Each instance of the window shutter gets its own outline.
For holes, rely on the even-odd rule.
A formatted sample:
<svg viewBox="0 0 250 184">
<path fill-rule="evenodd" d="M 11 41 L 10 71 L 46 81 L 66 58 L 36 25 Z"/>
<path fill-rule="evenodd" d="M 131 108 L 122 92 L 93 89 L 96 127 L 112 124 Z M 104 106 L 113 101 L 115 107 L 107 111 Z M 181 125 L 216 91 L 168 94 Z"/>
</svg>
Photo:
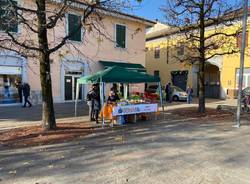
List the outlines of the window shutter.
<svg viewBox="0 0 250 184">
<path fill-rule="evenodd" d="M 18 23 L 17 18 L 18 20 L 17 13 L 17 9 L 14 9 L 14 7 L 11 7 L 12 11 L 11 9 L 12 12 L 10 14 L 11 19 L 11 23 L 9 29 L 11 32 L 16 32 L 17 34 L 18 30 Z M 17 5 L 17 2 L 12 2 L 16 5 Z"/>
<path fill-rule="evenodd" d="M 179 56 L 183 56 L 184 54 L 184 50 L 185 48 L 183 44 L 181 45 L 180 45 L 177 51 L 177 55 Z"/>
<path fill-rule="evenodd" d="M 11 6 L 10 2 L 9 2 L 5 0 L 0 0 L 0 5 L 1 3 L 0 10 L 0 29 L 1 31 L 5 31 L 8 30 L 10 32 L 18 32 L 18 20 L 17 13 L 15 8 Z M 16 1 L 12 2 L 15 3 L 17 6 L 17 2 Z"/>
<path fill-rule="evenodd" d="M 126 46 L 126 27 L 122 25 L 116 25 L 116 46 L 118 47 L 125 48 Z"/>
<path fill-rule="evenodd" d="M 158 59 L 159 57 L 160 59 L 160 47 L 156 47 L 155 49 L 154 58 Z"/>
<path fill-rule="evenodd" d="M 68 14 L 68 33 L 69 35 L 72 34 L 74 35 L 70 36 L 69 40 L 76 41 L 81 41 L 81 29 L 80 29 L 77 31 L 76 31 L 80 23 L 81 19 L 81 17 L 76 15 L 70 14 Z"/>
<path fill-rule="evenodd" d="M 241 49 L 242 41 L 242 33 L 241 33 L 237 35 L 237 46 L 240 50 Z M 248 30 L 246 33 L 246 47 L 248 47 Z"/>
<path fill-rule="evenodd" d="M 3 31 L 5 30 L 4 25 L 4 20 L 3 22 L 4 18 L 4 13 L 5 13 L 4 9 L 4 5 L 5 5 L 3 0 L 0 0 L 0 5 L 1 3 L 0 10 L 0 30 Z"/>
</svg>

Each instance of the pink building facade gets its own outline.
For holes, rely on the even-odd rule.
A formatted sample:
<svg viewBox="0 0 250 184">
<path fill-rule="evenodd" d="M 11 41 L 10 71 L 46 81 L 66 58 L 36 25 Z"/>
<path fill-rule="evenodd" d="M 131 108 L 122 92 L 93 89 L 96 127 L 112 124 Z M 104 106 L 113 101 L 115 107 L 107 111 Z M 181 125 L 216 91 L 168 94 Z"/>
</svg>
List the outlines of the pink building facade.
<svg viewBox="0 0 250 184">
<path fill-rule="evenodd" d="M 136 63 L 145 66 L 145 36 L 147 27 L 154 25 L 154 22 L 137 17 L 121 13 L 113 13 L 103 12 L 102 28 L 101 26 L 100 29 L 105 36 L 98 34 L 98 32 L 94 30 L 82 29 L 80 33 L 69 40 L 66 45 L 51 56 L 51 69 L 53 92 L 54 102 L 65 102 L 74 100 L 76 85 L 76 81 L 79 77 L 94 73 L 104 68 L 100 61 L 106 61 L 128 63 Z M 18 91 L 15 85 L 17 79 L 30 84 L 31 88 L 31 99 L 33 103 L 39 103 L 41 100 L 41 92 L 39 72 L 39 64 L 37 58 L 26 58 L 12 52 L 2 50 L 0 53 L 0 104 L 9 104 L 18 103 Z M 70 9 L 66 14 L 64 19 L 60 21 L 56 27 L 49 32 L 49 40 L 51 44 L 54 44 L 69 32 L 74 22 L 81 14 L 81 8 L 76 9 Z M 27 32 L 22 26 L 18 26 L 17 34 L 21 39 L 27 37 Z M 83 86 L 80 96 L 84 99 L 88 86 Z M 32 2 L 24 4 L 27 6 L 32 7 Z M 24 3 L 20 0 L 18 3 Z"/>
</svg>

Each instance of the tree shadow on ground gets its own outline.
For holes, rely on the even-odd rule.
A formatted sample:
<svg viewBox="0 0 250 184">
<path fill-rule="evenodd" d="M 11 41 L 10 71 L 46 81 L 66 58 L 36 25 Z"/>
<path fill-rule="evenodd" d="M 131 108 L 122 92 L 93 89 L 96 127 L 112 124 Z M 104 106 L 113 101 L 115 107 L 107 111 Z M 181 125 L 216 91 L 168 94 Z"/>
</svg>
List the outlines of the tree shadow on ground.
<svg viewBox="0 0 250 184">
<path fill-rule="evenodd" d="M 5 181 L 11 181 L 15 179 L 29 178 L 58 177 L 68 182 L 74 181 L 70 177 L 66 178 L 64 176 L 78 175 L 82 180 L 92 182 L 104 181 L 103 177 L 112 181 L 119 176 L 112 176 L 99 173 L 111 172 L 115 175 L 122 172 L 121 176 L 130 178 L 134 175 L 141 176 L 141 172 L 147 171 L 153 176 L 165 174 L 174 170 L 193 169 L 205 169 L 208 161 L 210 165 L 219 165 L 222 167 L 246 167 L 250 160 L 248 152 L 245 146 L 250 145 L 249 132 L 250 127 L 246 126 L 240 130 L 236 130 L 231 126 L 231 122 L 203 122 L 189 121 L 185 122 L 184 121 L 162 121 L 140 122 L 122 127 L 99 129 L 93 134 L 83 139 L 79 139 L 74 141 L 46 146 L 22 149 L 4 150 L 0 151 L 0 164 L 1 168 L 0 177 Z M 9 174 L 15 169 L 16 174 Z M 238 159 L 240 155 L 245 161 Z"/>
</svg>

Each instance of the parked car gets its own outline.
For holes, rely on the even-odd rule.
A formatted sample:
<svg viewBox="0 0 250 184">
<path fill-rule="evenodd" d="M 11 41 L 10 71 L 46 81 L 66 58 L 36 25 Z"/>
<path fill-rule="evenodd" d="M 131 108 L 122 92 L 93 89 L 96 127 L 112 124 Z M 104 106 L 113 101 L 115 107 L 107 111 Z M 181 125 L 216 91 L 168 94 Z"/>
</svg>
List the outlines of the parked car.
<svg viewBox="0 0 250 184">
<path fill-rule="evenodd" d="M 148 93 L 156 93 L 157 91 L 158 85 L 149 85 L 145 91 Z M 165 89 L 162 85 L 162 90 L 164 90 Z"/>
<path fill-rule="evenodd" d="M 173 92 L 172 96 L 172 100 L 175 101 L 186 101 L 187 99 L 187 93 L 183 90 L 180 88 L 176 86 L 171 86 L 173 91 L 171 92 Z"/>
<path fill-rule="evenodd" d="M 183 90 L 180 88 L 176 86 L 171 86 L 173 92 L 172 97 L 173 99 L 171 100 L 176 101 L 186 101 L 187 99 L 187 93 Z M 157 91 L 158 85 L 150 85 L 146 90 L 147 93 L 156 93 Z M 165 91 L 165 87 L 162 87 L 162 90 Z"/>
<path fill-rule="evenodd" d="M 250 87 L 246 87 L 246 88 L 242 90 L 242 94 L 245 95 L 250 96 Z"/>
</svg>

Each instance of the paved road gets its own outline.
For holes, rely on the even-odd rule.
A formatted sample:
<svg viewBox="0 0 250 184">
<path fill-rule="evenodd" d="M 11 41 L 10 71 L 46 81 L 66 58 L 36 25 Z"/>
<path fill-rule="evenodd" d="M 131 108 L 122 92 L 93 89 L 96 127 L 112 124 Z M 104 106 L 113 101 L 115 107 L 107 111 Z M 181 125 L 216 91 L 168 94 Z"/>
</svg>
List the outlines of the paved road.
<svg viewBox="0 0 250 184">
<path fill-rule="evenodd" d="M 11 150 L 0 148 L 0 184 L 70 184 L 68 183 L 81 184 L 83 183 L 90 184 L 164 184 L 246 184 L 250 183 L 250 152 L 249 148 L 250 144 L 250 127 L 247 123 L 239 129 L 232 128 L 232 122 L 196 122 L 189 120 L 182 121 L 174 120 L 170 120 L 172 121 L 139 123 L 125 127 L 115 128 L 99 129 L 97 133 L 85 138 L 66 143 L 22 149 L 17 149 Z"/>
</svg>

